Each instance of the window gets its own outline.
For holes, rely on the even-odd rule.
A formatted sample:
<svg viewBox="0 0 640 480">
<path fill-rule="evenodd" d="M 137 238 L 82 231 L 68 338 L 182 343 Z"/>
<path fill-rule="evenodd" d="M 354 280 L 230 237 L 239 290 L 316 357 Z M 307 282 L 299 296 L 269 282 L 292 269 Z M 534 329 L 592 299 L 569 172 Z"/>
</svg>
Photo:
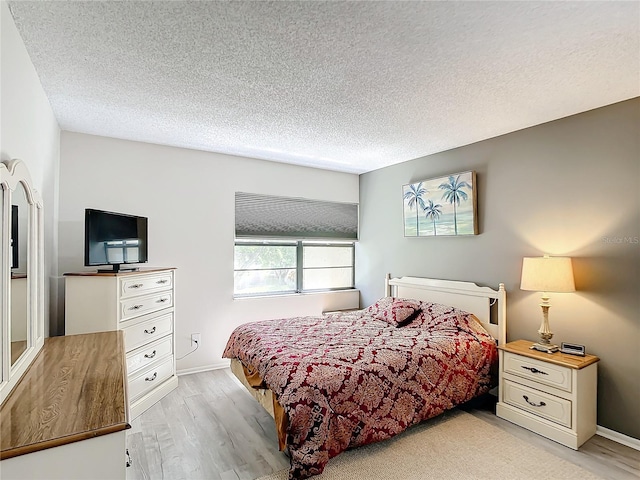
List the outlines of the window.
<svg viewBox="0 0 640 480">
<path fill-rule="evenodd" d="M 354 243 L 358 237 L 358 205 L 354 204 L 241 192 L 235 192 L 235 238 L 234 271 L 234 296 L 269 295 L 354 288 Z"/>
<path fill-rule="evenodd" d="M 303 291 L 314 290 L 352 288 L 354 284 L 354 243 L 344 244 L 335 243 L 320 245 L 321 244 L 302 243 L 302 281 Z"/>
<path fill-rule="evenodd" d="M 354 288 L 354 242 L 329 242 L 237 240 L 235 244 L 234 267 L 234 296 L 267 295 Z"/>
<path fill-rule="evenodd" d="M 297 291 L 297 243 L 290 244 L 284 243 L 270 243 L 236 242 L 234 258 L 234 295 L 244 295 L 278 293 L 292 293 Z"/>
</svg>

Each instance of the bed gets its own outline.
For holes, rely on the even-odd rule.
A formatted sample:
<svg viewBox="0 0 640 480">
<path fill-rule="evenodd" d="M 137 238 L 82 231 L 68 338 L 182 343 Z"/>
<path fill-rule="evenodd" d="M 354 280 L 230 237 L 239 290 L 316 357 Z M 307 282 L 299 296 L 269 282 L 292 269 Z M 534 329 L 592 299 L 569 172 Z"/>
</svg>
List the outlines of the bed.
<svg viewBox="0 0 640 480">
<path fill-rule="evenodd" d="M 275 419 L 281 449 L 287 448 L 290 456 L 289 478 L 302 479 L 321 473 L 329 459 L 350 448 L 387 439 L 428 418 L 433 417 L 486 392 L 494 385 L 498 358 L 496 344 L 504 343 L 506 334 L 506 296 L 503 283 L 497 290 L 467 282 L 449 281 L 413 277 L 391 278 L 387 274 L 385 296 L 363 310 L 325 315 L 253 322 L 236 327 L 227 344 L 223 356 L 231 359 L 231 370 Z"/>
</svg>

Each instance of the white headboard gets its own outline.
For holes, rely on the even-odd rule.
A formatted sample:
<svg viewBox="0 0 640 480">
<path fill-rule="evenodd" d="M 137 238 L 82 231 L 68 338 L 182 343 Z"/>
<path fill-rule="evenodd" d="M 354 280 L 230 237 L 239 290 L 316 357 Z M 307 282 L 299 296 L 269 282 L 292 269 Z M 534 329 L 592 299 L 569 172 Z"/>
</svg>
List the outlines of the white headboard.
<svg viewBox="0 0 640 480">
<path fill-rule="evenodd" d="M 387 296 L 399 297 L 444 304 L 464 310 L 475 315 L 491 335 L 498 340 L 498 344 L 506 344 L 506 291 L 503 283 L 499 284 L 498 291 L 488 287 L 481 287 L 474 283 L 468 282 L 443 280 L 414 277 L 391 278 L 387 273 L 385 291 Z M 493 319 L 495 323 L 491 322 L 491 306 L 497 302 L 497 313 Z"/>
</svg>

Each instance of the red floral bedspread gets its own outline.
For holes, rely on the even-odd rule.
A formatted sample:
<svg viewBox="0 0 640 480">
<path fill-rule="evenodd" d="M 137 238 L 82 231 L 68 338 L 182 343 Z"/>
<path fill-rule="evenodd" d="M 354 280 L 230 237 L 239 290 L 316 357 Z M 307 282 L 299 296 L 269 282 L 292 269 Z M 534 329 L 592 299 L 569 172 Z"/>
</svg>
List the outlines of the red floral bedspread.
<svg viewBox="0 0 640 480">
<path fill-rule="evenodd" d="M 472 315 L 449 307 L 424 303 L 420 314 L 408 324 L 397 327 L 367 315 L 367 310 L 319 317 L 304 317 L 256 322 L 242 325 L 232 333 L 223 355 L 228 358 L 238 358 L 246 365 L 255 367 L 288 416 L 287 442 L 291 458 L 290 478 L 304 478 L 321 473 L 329 459 L 349 448 L 387 439 L 403 431 L 410 425 L 435 416 L 488 390 L 491 385 L 491 365 L 498 358 L 495 342 Z"/>
</svg>

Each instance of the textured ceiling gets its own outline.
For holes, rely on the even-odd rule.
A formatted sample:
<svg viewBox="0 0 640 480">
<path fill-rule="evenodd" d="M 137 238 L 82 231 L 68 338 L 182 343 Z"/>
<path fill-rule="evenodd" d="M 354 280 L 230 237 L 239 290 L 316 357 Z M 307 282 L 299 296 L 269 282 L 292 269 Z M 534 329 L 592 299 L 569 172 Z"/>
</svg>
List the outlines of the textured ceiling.
<svg viewBox="0 0 640 480">
<path fill-rule="evenodd" d="M 324 2 L 82 1 L 9 1 L 10 9 L 62 129 L 66 130 L 360 173 L 485 139 L 640 95 L 640 2 L 532 2 Z"/>
</svg>

